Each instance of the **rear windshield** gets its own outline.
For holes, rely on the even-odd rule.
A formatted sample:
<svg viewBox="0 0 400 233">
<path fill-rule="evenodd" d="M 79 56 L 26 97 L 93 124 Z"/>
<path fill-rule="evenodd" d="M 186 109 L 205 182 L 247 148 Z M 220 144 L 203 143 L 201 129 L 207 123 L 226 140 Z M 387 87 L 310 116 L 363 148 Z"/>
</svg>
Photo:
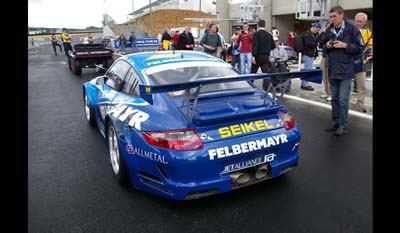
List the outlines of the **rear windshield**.
<svg viewBox="0 0 400 233">
<path fill-rule="evenodd" d="M 238 72 L 233 69 L 230 64 L 225 64 L 218 62 L 187 62 L 183 63 L 179 63 L 167 64 L 149 68 L 146 71 L 147 76 L 158 85 L 166 84 L 181 83 L 207 78 L 214 77 L 231 76 L 238 75 Z M 206 93 L 223 91 L 227 90 L 244 89 L 252 88 L 247 81 L 241 81 L 237 82 L 233 82 L 216 84 L 206 85 L 201 88 L 201 93 Z M 172 92 L 167 93 L 171 96 L 175 97 L 184 95 L 185 90 L 180 91 Z"/>
</svg>

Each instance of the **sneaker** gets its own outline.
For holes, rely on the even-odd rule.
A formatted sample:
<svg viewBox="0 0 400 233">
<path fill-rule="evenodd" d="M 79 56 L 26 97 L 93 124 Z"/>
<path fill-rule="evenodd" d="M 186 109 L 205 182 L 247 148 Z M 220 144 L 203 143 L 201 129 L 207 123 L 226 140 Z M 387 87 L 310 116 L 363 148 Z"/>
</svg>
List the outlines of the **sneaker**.
<svg viewBox="0 0 400 233">
<path fill-rule="evenodd" d="M 328 132 L 335 132 L 338 128 L 338 126 L 333 126 L 331 127 L 325 128 L 325 131 Z"/>
<path fill-rule="evenodd" d="M 331 96 L 329 96 L 325 99 L 328 101 L 331 101 L 332 100 Z"/>
<path fill-rule="evenodd" d="M 341 136 L 347 133 L 346 129 L 342 126 L 339 126 L 336 130 L 335 132 L 334 130 L 334 135 L 337 136 Z"/>
<path fill-rule="evenodd" d="M 325 99 L 330 96 L 326 94 L 324 94 L 319 97 Z"/>
<path fill-rule="evenodd" d="M 309 91 L 313 91 L 315 89 L 311 86 L 301 86 L 301 89 Z"/>
</svg>

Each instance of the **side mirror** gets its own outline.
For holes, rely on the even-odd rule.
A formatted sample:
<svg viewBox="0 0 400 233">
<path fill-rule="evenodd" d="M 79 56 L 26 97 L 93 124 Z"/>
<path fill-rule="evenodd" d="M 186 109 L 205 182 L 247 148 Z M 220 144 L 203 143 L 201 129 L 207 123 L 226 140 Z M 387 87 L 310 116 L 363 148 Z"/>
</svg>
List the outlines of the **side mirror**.
<svg viewBox="0 0 400 233">
<path fill-rule="evenodd" d="M 103 85 L 105 82 L 106 76 L 101 76 L 96 78 L 96 83 L 95 81 L 96 85 Z"/>
</svg>

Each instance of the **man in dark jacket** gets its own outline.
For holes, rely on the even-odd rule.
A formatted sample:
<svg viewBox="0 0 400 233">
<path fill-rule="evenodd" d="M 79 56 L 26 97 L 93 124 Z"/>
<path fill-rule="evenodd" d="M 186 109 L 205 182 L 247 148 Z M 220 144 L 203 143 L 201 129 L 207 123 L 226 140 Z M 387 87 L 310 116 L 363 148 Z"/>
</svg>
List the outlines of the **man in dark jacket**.
<svg viewBox="0 0 400 233">
<path fill-rule="evenodd" d="M 322 40 L 323 50 L 325 50 L 328 58 L 328 73 L 332 100 L 331 101 L 333 126 L 325 129 L 327 132 L 334 132 L 334 136 L 340 136 L 346 133 L 346 130 L 348 126 L 348 119 L 349 101 L 351 85 L 351 81 L 354 77 L 354 60 L 356 55 L 360 53 L 363 49 L 361 34 L 360 32 L 351 22 L 344 18 L 344 9 L 340 6 L 334 6 L 329 12 L 330 19 L 332 23 L 330 27 L 326 31 Z"/>
<path fill-rule="evenodd" d="M 265 30 L 265 20 L 260 19 L 258 22 L 259 29 L 254 33 L 252 43 L 252 60 L 251 73 L 257 73 L 260 66 L 263 73 L 274 72 L 274 70 L 269 60 L 271 50 L 275 49 L 275 44 L 271 33 Z M 267 91 L 269 84 L 269 80 L 263 79 L 263 89 Z"/>
<path fill-rule="evenodd" d="M 182 50 L 193 50 L 194 44 L 194 39 L 192 33 L 189 31 L 191 31 L 191 27 L 190 26 L 186 26 L 185 29 L 185 31 L 180 34 L 179 33 L 177 49 Z"/>
<path fill-rule="evenodd" d="M 309 30 L 302 35 L 302 36 L 304 40 L 304 48 L 303 52 L 304 58 L 304 68 L 307 69 L 313 69 L 313 64 L 317 46 L 320 41 L 323 34 L 318 34 L 321 28 L 321 24 L 318 22 L 316 22 L 312 24 Z M 301 83 L 301 89 L 309 91 L 313 91 L 314 90 L 312 86 L 310 85 L 308 81 L 302 80 Z"/>
</svg>

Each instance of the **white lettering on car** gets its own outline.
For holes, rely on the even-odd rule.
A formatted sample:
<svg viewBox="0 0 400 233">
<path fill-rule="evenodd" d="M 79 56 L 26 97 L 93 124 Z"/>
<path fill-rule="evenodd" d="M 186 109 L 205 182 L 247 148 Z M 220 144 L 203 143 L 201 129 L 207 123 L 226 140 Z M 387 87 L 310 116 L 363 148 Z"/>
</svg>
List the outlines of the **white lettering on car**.
<svg viewBox="0 0 400 233">
<path fill-rule="evenodd" d="M 273 146 L 279 145 L 288 142 L 286 134 L 280 134 L 278 135 L 261 139 L 262 140 L 251 141 L 238 144 L 231 145 L 231 147 L 222 147 L 208 150 L 209 158 L 210 160 L 214 160 L 216 156 L 219 159 L 230 156 L 255 151 Z M 273 159 L 272 157 L 271 162 Z"/>
<path fill-rule="evenodd" d="M 157 153 L 149 151 L 147 151 L 141 148 L 136 147 L 132 146 L 134 145 L 128 144 L 126 146 L 126 151 L 130 154 L 138 156 L 149 159 L 149 160 L 153 160 L 153 161 L 165 164 L 169 164 L 168 163 L 165 158 L 164 155 L 161 155 Z"/>
<path fill-rule="evenodd" d="M 261 164 L 265 164 L 267 162 L 272 162 L 274 159 L 276 155 L 272 153 L 273 154 L 268 154 L 264 156 L 259 157 L 250 159 L 245 161 L 238 162 L 231 164 L 225 166 L 223 172 L 222 170 L 221 174 L 229 173 L 235 171 L 240 170 L 251 167 L 256 166 Z"/>
<path fill-rule="evenodd" d="M 130 117 L 131 117 L 128 123 L 128 125 L 133 127 L 137 129 L 137 130 L 141 130 L 141 124 L 146 121 L 149 117 L 149 114 L 134 108 L 125 106 L 119 106 L 121 107 L 116 107 L 109 112 L 119 119 L 120 121 L 124 121 Z"/>
<path fill-rule="evenodd" d="M 141 123 L 146 121 L 149 117 L 150 116 L 146 113 L 138 110 L 131 118 L 131 119 L 128 124 L 129 125 L 136 128 L 137 130 L 141 130 Z"/>
</svg>

